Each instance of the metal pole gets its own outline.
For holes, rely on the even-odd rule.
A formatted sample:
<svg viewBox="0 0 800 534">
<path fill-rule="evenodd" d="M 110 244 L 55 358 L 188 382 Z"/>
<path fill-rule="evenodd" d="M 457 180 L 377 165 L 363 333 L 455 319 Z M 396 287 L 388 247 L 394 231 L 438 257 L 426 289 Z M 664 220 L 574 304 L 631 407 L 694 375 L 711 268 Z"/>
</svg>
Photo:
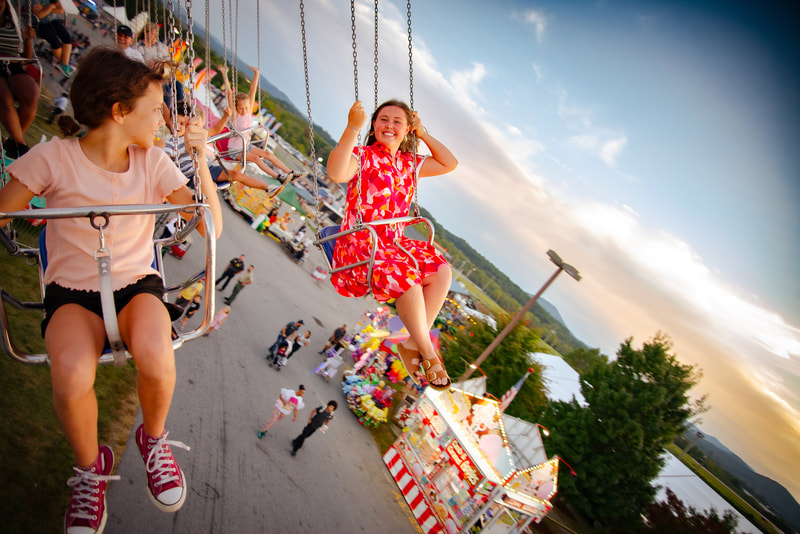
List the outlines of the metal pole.
<svg viewBox="0 0 800 534">
<path fill-rule="evenodd" d="M 473 363 L 473 365 L 477 367 L 481 365 L 491 353 L 502 341 L 532 307 L 536 303 L 538 299 L 549 286 L 564 269 L 563 263 L 557 269 L 540 289 L 514 317 Z M 472 367 L 468 366 L 464 374 L 459 378 L 458 382 L 462 382 L 468 379 L 473 374 L 474 370 Z"/>
</svg>

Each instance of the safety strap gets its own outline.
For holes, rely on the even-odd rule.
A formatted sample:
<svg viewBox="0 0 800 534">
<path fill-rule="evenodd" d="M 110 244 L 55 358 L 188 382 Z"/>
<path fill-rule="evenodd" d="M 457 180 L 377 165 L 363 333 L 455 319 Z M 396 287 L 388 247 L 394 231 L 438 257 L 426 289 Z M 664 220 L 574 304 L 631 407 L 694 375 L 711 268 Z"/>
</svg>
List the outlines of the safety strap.
<svg viewBox="0 0 800 534">
<path fill-rule="evenodd" d="M 100 296 L 106 333 L 112 352 L 115 365 L 120 366 L 124 365 L 127 360 L 124 346 L 119 330 L 114 299 L 113 287 L 111 277 L 111 251 L 105 247 L 103 230 L 108 224 L 108 215 L 99 215 L 106 221 L 100 226 L 95 221 L 96 216 L 91 218 L 91 225 L 99 230 L 99 248 L 95 251 L 94 256 L 98 266 Z"/>
</svg>

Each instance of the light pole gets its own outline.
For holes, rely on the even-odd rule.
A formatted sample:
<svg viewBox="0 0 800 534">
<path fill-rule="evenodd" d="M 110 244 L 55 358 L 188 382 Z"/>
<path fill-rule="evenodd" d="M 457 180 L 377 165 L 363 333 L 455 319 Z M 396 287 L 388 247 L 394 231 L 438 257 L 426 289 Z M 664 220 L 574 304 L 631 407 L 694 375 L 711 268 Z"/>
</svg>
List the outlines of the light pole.
<svg viewBox="0 0 800 534">
<path fill-rule="evenodd" d="M 482 364 L 491 353 L 510 332 L 522 318 L 533 306 L 543 293 L 562 271 L 565 271 L 577 281 L 580 281 L 581 277 L 577 269 L 573 266 L 564 262 L 556 252 L 552 250 L 548 250 L 547 254 L 552 262 L 557 266 L 557 269 L 550 277 L 540 289 L 512 319 L 473 363 L 476 367 Z M 472 374 L 474 369 L 470 366 L 458 380 L 460 382 L 467 380 Z"/>
</svg>

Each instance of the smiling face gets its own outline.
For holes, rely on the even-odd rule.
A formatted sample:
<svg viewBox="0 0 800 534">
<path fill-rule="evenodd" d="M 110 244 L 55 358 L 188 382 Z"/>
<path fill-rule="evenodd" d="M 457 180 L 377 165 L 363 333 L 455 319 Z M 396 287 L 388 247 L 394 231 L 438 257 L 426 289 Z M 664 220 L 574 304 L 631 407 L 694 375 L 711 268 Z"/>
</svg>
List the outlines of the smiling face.
<svg viewBox="0 0 800 534">
<path fill-rule="evenodd" d="M 398 106 L 388 105 L 379 110 L 376 117 L 373 122 L 373 130 L 376 141 L 386 146 L 391 149 L 397 149 L 410 130 L 410 126 L 406 112 Z"/>
<path fill-rule="evenodd" d="M 122 33 L 117 33 L 116 38 L 117 44 L 123 49 L 129 48 L 133 42 L 133 38 L 126 35 Z M 5 0 L 0 0 L 1 2 Z"/>
<path fill-rule="evenodd" d="M 161 85 L 156 82 L 152 82 L 135 104 L 132 110 L 124 116 L 124 124 L 131 137 L 131 142 L 145 148 L 151 148 L 159 128 L 165 124 L 162 113 L 163 95 Z"/>
</svg>

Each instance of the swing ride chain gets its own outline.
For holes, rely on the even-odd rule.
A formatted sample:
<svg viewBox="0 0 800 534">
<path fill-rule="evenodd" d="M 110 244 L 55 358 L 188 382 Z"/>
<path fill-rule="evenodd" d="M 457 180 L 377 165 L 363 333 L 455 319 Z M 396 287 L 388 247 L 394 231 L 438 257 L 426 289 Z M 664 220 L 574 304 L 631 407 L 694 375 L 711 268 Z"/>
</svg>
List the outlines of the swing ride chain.
<svg viewBox="0 0 800 534">
<path fill-rule="evenodd" d="M 175 165 L 178 166 L 178 139 L 176 134 L 177 130 L 177 89 L 175 71 L 170 77 L 170 87 L 171 101 L 174 105 L 175 112 L 171 112 L 171 134 L 174 142 L 172 156 Z M 168 44 L 173 38 L 175 27 L 173 12 L 174 8 L 173 4 L 173 0 L 167 0 L 167 9 L 168 17 L 164 17 L 167 28 L 164 32 L 169 35 L 165 35 L 165 40 Z M 174 46 L 167 44 L 168 48 L 171 54 L 170 61 L 174 59 Z M 178 66 L 172 65 L 173 71 Z"/>
<path fill-rule="evenodd" d="M 379 104 L 378 99 L 378 92 L 379 56 L 378 50 L 379 48 L 379 36 L 378 32 L 379 28 L 379 19 L 378 0 L 375 0 L 374 5 L 374 106 L 376 110 Z"/>
<path fill-rule="evenodd" d="M 354 79 L 354 84 L 355 100 L 359 101 L 358 88 L 357 48 L 355 12 L 355 0 L 351 0 L 350 4 L 351 12 L 351 28 L 353 57 Z M 359 147 L 358 162 L 358 177 L 356 183 L 356 188 L 357 198 L 360 206 L 361 200 L 361 189 L 362 169 L 363 147 L 361 141 L 361 132 L 359 129 L 357 139 L 357 146 Z M 355 226 L 361 226 L 362 222 L 361 210 L 359 209 L 356 216 Z"/>
<path fill-rule="evenodd" d="M 315 219 L 314 223 L 319 232 L 321 230 L 320 225 L 319 193 L 317 173 L 317 165 L 313 127 L 313 123 L 311 111 L 311 103 L 309 77 L 307 54 L 307 46 L 304 11 L 304 1 L 300 0 L 300 14 L 304 75 L 307 109 L 307 116 L 311 158 L 312 167 L 314 175 L 314 197 Z"/>
<path fill-rule="evenodd" d="M 189 67 L 188 89 L 189 107 L 189 116 L 194 119 L 195 113 L 195 78 L 194 65 L 195 59 L 193 22 L 192 13 L 192 0 L 186 0 L 187 42 L 187 56 Z M 193 167 L 195 170 L 195 187 L 197 202 L 202 204 L 204 201 L 203 193 L 199 183 L 199 165 L 197 151 L 193 149 L 190 152 Z"/>
<path fill-rule="evenodd" d="M 412 25 L 411 10 L 411 0 L 407 0 L 407 17 L 408 39 L 409 67 L 409 104 L 413 115 L 414 109 L 413 71 Z M 419 218 L 420 214 L 418 197 L 417 154 L 417 137 L 415 132 L 412 133 L 413 153 L 413 170 L 414 198 L 414 213 Z"/>
</svg>

